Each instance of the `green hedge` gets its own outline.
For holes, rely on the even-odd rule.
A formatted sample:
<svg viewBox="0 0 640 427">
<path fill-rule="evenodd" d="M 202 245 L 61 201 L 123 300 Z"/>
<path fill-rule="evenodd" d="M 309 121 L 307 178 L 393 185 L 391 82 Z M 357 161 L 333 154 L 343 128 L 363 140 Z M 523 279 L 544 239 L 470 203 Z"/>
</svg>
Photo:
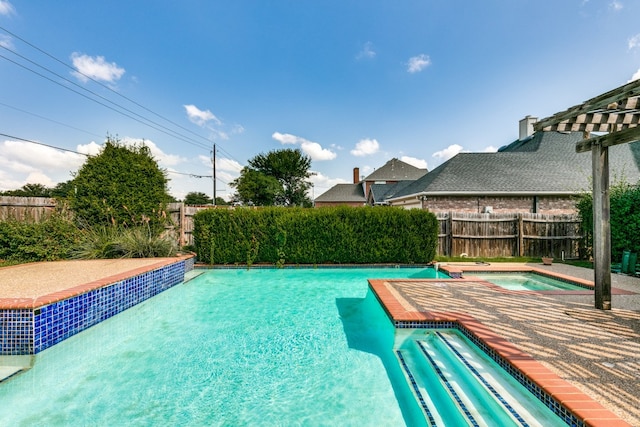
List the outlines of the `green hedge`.
<svg viewBox="0 0 640 427">
<path fill-rule="evenodd" d="M 0 221 L 0 260 L 19 262 L 50 261 L 68 258 L 72 248 L 79 242 L 80 233 L 77 227 L 69 220 L 59 215 L 55 215 L 44 221 L 36 223 L 30 223 L 14 220 Z"/>
<path fill-rule="evenodd" d="M 398 208 L 336 207 L 311 209 L 297 208 L 268 208 L 256 209 L 242 208 L 230 210 L 215 209 L 200 211 L 194 217 L 194 242 L 199 261 L 210 264 L 239 264 L 268 263 L 278 265 L 286 264 L 365 263 L 424 263 L 432 261 L 436 255 L 438 240 L 438 223 L 435 215 L 427 211 L 417 210 L 405 210 Z"/>
</svg>

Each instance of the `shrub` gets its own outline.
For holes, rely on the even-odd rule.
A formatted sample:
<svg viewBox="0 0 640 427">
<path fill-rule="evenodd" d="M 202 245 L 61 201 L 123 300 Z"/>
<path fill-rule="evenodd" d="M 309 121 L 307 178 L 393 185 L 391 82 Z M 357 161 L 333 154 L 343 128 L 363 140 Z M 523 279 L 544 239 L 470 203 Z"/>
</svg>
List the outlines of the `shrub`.
<svg viewBox="0 0 640 427">
<path fill-rule="evenodd" d="M 43 222 L 30 223 L 13 220 L 4 221 L 0 222 L 0 259 L 17 262 L 53 261 L 68 258 L 72 249 L 80 239 L 80 233 L 77 227 L 67 218 L 62 215 L 55 214 Z"/>
<path fill-rule="evenodd" d="M 198 212 L 194 218 L 194 234 L 195 248 L 200 261 L 219 264 L 238 263 L 250 265 L 254 263 L 270 263 L 281 266 L 285 263 L 295 264 L 348 263 L 425 263 L 434 260 L 438 242 L 438 223 L 435 215 L 427 211 L 395 208 L 360 208 L 336 207 L 314 209 L 292 208 L 276 208 L 221 210 L 206 210 Z"/>
<path fill-rule="evenodd" d="M 99 259 L 132 258 L 163 257 L 175 255 L 177 249 L 175 240 L 166 235 L 159 235 L 153 232 L 149 226 L 143 226 L 126 228 L 114 226 L 98 226 L 82 230 L 82 239 L 72 252 L 72 257 L 78 259 Z"/>
</svg>

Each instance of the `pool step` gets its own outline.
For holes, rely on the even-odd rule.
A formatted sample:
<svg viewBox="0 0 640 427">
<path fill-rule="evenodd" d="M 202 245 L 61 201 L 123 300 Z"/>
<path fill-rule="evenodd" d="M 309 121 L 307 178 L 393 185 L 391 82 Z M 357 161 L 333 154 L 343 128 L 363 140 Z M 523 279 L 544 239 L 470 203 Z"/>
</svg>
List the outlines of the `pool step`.
<svg viewBox="0 0 640 427">
<path fill-rule="evenodd" d="M 31 355 L 18 355 L 12 356 L 4 355 L 0 355 L 0 383 L 17 374 L 25 371 L 31 369 L 34 363 L 35 356 Z"/>
<path fill-rule="evenodd" d="M 422 407 L 426 417 L 435 420 L 431 425 L 460 425 L 483 426 L 495 425 L 508 426 L 537 426 L 564 425 L 560 419 L 501 368 L 480 354 L 480 349 L 472 349 L 463 337 L 454 332 L 444 332 L 432 330 L 419 333 L 404 341 L 400 349 L 396 350 L 406 377 Z M 457 413 L 452 419 L 452 412 Z"/>
</svg>

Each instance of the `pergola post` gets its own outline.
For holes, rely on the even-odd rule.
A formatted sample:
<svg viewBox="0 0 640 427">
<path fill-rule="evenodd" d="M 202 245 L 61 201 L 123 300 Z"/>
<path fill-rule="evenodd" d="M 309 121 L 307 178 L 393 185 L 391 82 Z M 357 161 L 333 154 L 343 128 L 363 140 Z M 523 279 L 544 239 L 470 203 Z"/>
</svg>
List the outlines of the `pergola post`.
<svg viewBox="0 0 640 427">
<path fill-rule="evenodd" d="M 611 310 L 611 263 L 610 252 L 611 248 L 610 225 L 609 171 L 608 147 L 598 144 L 592 144 L 593 192 L 593 247 L 594 269 L 595 301 L 595 308 L 605 310 Z"/>
</svg>

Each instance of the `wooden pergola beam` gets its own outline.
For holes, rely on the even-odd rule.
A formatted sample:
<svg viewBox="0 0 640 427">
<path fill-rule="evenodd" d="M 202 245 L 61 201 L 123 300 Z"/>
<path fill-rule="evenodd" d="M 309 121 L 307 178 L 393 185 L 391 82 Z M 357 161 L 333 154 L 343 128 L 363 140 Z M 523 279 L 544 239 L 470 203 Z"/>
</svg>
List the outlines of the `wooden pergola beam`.
<svg viewBox="0 0 640 427">
<path fill-rule="evenodd" d="M 543 130 L 566 120 L 574 119 L 580 115 L 585 114 L 599 110 L 604 110 L 614 105 L 616 109 L 620 108 L 626 100 L 640 96 L 640 80 L 636 80 L 591 99 L 579 105 L 570 108 L 564 111 L 542 120 L 534 124 L 534 130 L 538 131 Z"/>
<path fill-rule="evenodd" d="M 576 144 L 576 152 L 581 153 L 592 151 L 592 147 L 598 145 L 604 147 L 610 147 L 616 145 L 632 142 L 640 139 L 640 127 L 636 127 L 614 132 L 580 141 Z"/>
</svg>

